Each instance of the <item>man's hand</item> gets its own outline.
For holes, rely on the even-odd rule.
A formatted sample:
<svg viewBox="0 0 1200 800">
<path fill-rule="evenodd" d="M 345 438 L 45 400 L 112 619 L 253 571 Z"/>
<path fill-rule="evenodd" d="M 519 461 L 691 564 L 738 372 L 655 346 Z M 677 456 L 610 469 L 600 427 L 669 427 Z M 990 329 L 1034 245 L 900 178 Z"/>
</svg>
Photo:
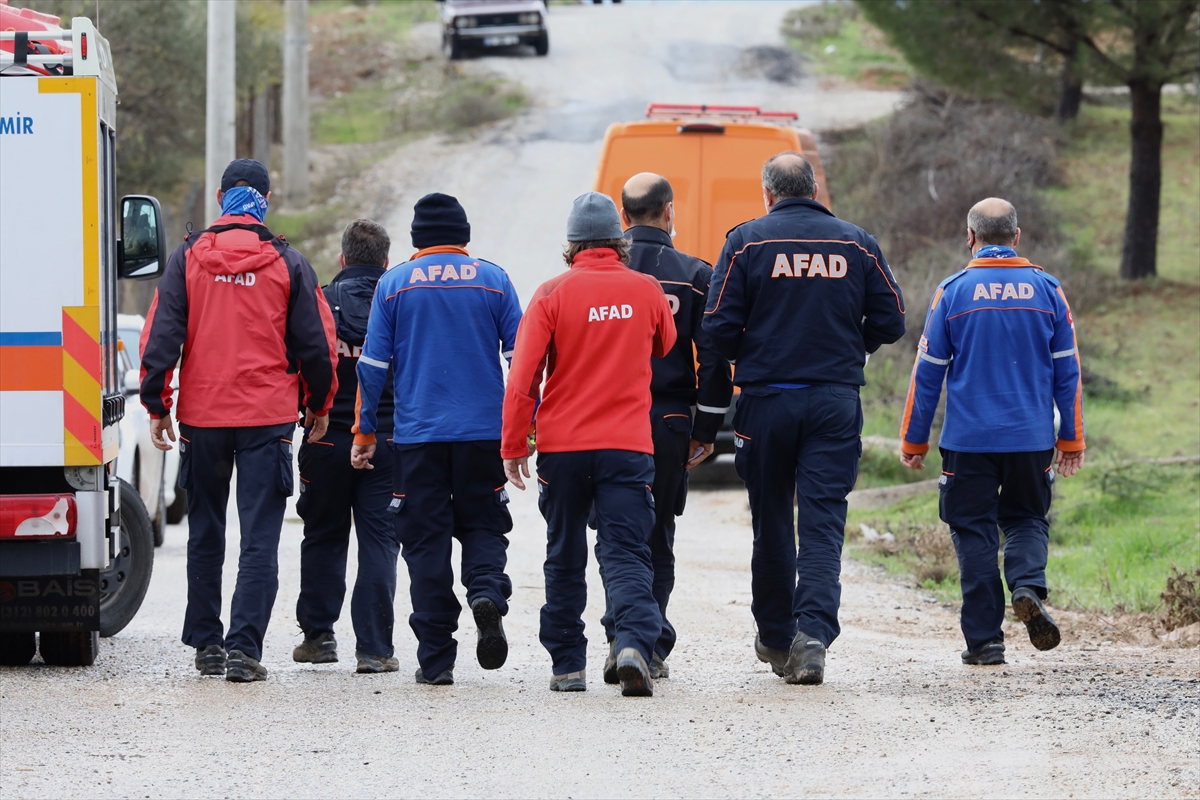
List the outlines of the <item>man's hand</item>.
<svg viewBox="0 0 1200 800">
<path fill-rule="evenodd" d="M 369 461 L 374 457 L 376 450 L 376 444 L 360 445 L 354 444 L 351 449 L 351 461 L 353 468 L 370 470 L 375 468 Z"/>
<path fill-rule="evenodd" d="M 910 469 L 919 470 L 924 468 L 923 461 L 926 455 L 922 454 L 909 454 L 901 453 L 900 458 L 902 465 Z"/>
<path fill-rule="evenodd" d="M 321 416 L 317 416 L 310 410 L 306 410 L 304 428 L 312 428 L 307 440 L 310 444 L 318 442 L 323 438 L 328 429 L 329 419 L 328 414 Z"/>
<path fill-rule="evenodd" d="M 689 470 L 701 463 L 711 455 L 714 449 L 714 443 L 703 443 L 690 438 L 688 448 L 690 456 L 689 460 L 685 462 L 685 469 Z"/>
<path fill-rule="evenodd" d="M 1084 465 L 1085 457 L 1085 450 L 1070 452 L 1060 450 L 1056 450 L 1055 459 L 1058 474 L 1064 477 L 1069 477 L 1075 474 Z"/>
<path fill-rule="evenodd" d="M 519 458 L 509 459 L 503 459 L 504 469 L 507 480 L 523 492 L 526 488 L 525 484 L 522 478 L 522 473 L 525 479 L 531 477 L 528 465 L 528 456 Z"/>
<path fill-rule="evenodd" d="M 163 434 L 173 442 L 177 441 L 174 430 L 171 416 L 168 414 L 161 418 L 150 420 L 150 429 L 153 445 L 158 449 L 164 451 L 169 451 L 173 449 L 171 445 L 164 439 Z"/>
</svg>

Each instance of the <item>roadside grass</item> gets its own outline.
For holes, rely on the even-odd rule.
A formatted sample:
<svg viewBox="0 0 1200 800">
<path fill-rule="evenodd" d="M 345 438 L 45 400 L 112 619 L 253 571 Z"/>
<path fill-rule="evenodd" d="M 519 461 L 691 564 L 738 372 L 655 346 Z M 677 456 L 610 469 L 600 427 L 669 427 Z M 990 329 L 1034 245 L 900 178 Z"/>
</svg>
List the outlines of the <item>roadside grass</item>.
<svg viewBox="0 0 1200 800">
<path fill-rule="evenodd" d="M 786 14 L 782 26 L 782 32 L 791 47 L 807 61 L 817 73 L 833 76 L 874 88 L 900 88 L 911 80 L 911 71 L 900 54 L 888 45 L 882 32 L 867 22 L 855 4 L 844 0 L 825 1 L 820 4 L 800 7 Z"/>
</svg>

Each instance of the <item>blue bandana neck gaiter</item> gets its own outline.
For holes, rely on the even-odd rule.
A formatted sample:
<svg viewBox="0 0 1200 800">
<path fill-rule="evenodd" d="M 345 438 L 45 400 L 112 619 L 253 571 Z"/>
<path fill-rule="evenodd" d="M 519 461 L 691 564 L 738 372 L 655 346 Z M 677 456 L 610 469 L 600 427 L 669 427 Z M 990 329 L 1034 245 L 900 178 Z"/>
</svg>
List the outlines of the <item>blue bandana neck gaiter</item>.
<svg viewBox="0 0 1200 800">
<path fill-rule="evenodd" d="M 1018 256 L 1017 252 L 1012 248 L 1004 246 L 994 245 L 987 245 L 982 248 L 975 254 L 974 258 L 1014 258 Z"/>
<path fill-rule="evenodd" d="M 268 204 L 266 198 L 254 188 L 249 186 L 235 186 L 224 193 L 222 201 L 222 215 L 248 215 L 254 217 L 259 223 L 263 222 L 268 208 Z"/>
</svg>

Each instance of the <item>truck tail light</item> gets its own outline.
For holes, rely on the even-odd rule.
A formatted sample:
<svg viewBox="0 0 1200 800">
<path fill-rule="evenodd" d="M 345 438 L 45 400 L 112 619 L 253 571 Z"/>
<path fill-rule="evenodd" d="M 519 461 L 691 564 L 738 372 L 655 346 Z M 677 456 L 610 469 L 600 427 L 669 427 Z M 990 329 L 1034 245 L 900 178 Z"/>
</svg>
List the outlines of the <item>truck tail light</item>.
<svg viewBox="0 0 1200 800">
<path fill-rule="evenodd" d="M 53 539 L 75 536 L 77 521 L 77 510 L 74 496 L 70 494 L 48 494 L 44 495 L 0 495 L 0 539 Z"/>
</svg>

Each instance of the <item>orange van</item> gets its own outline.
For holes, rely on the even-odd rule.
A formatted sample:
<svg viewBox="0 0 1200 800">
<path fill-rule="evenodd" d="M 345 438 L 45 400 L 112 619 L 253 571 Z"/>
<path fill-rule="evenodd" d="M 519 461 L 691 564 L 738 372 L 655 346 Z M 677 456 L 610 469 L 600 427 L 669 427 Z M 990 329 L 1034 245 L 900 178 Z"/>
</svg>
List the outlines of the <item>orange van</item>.
<svg viewBox="0 0 1200 800">
<path fill-rule="evenodd" d="M 622 187 L 629 177 L 640 172 L 654 172 L 667 178 L 673 187 L 676 216 L 676 249 L 715 265 L 729 229 L 765 213 L 760 178 L 761 167 L 768 157 L 788 149 L 803 153 L 814 167 L 819 188 L 818 201 L 829 207 L 825 178 L 813 135 L 807 129 L 792 127 L 797 115 L 793 112 L 766 112 L 751 106 L 677 105 L 650 103 L 644 120 L 612 124 L 606 131 L 593 189 L 609 195 L 620 208 Z"/>
</svg>

